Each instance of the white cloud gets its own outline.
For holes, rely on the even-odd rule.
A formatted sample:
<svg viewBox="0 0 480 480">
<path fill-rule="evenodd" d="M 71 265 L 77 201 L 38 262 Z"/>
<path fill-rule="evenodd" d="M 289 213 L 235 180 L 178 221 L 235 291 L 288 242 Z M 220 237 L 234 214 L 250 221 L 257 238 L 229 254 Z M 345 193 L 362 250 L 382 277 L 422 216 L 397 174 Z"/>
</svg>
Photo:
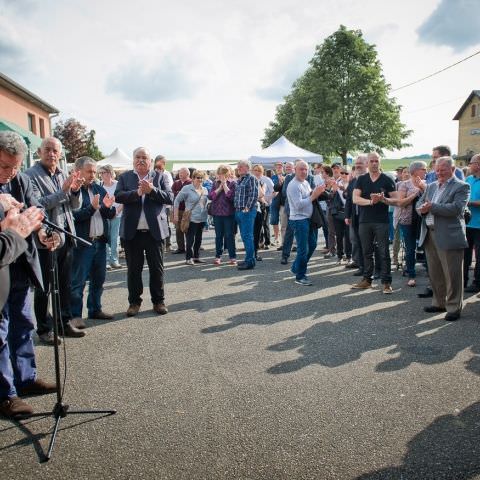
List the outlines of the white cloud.
<svg viewBox="0 0 480 480">
<path fill-rule="evenodd" d="M 420 27 L 417 31 L 421 42 L 428 44 L 443 46 L 448 46 L 459 52 L 476 45 L 480 45 L 480 17 L 478 9 L 479 5 L 478 0 L 441 0 L 438 6 Z"/>
</svg>

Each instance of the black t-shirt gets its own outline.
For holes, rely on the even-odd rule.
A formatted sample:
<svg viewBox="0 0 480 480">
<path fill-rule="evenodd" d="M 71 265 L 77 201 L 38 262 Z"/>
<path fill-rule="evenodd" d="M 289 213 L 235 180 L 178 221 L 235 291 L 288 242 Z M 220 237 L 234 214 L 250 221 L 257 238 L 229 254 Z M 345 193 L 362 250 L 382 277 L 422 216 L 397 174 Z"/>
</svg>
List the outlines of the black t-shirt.
<svg viewBox="0 0 480 480">
<path fill-rule="evenodd" d="M 382 172 L 375 182 L 372 181 L 369 173 L 367 173 L 358 177 L 355 188 L 361 190 L 361 197 L 370 200 L 370 193 L 382 193 L 383 191 L 385 197 L 389 197 L 390 192 L 396 191 L 394 180 Z M 359 223 L 389 223 L 389 218 L 388 214 L 389 206 L 380 202 L 374 205 L 364 206 L 359 206 Z"/>
</svg>

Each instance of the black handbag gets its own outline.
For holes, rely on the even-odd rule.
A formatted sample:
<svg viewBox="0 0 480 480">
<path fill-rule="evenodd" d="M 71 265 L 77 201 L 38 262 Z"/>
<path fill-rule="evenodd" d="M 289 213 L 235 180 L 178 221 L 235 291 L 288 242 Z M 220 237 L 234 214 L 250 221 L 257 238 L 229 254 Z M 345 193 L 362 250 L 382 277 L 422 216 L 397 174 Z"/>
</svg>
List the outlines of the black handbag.
<svg viewBox="0 0 480 480">
<path fill-rule="evenodd" d="M 312 228 L 316 229 L 323 228 L 326 224 L 326 220 L 323 212 L 318 201 L 316 199 L 312 204 L 313 208 L 312 215 L 310 219 L 310 221 Z"/>
</svg>

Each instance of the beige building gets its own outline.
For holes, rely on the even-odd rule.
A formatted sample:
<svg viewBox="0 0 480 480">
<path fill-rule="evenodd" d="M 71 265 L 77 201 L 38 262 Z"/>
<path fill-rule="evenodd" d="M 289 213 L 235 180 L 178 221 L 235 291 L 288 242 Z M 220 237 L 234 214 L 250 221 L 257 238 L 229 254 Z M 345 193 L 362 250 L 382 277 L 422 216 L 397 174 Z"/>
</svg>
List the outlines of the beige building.
<svg viewBox="0 0 480 480">
<path fill-rule="evenodd" d="M 458 159 L 458 160 L 468 161 L 473 154 L 480 153 L 480 90 L 473 90 L 453 119 L 459 121 Z"/>
<path fill-rule="evenodd" d="M 51 118 L 59 114 L 57 109 L 4 74 L 0 73 L 0 130 L 6 130 L 15 131 L 23 137 L 29 148 L 29 157 L 26 162 L 27 166 L 30 164 L 33 154 L 38 148 L 43 138 L 47 137 L 51 135 Z"/>
</svg>

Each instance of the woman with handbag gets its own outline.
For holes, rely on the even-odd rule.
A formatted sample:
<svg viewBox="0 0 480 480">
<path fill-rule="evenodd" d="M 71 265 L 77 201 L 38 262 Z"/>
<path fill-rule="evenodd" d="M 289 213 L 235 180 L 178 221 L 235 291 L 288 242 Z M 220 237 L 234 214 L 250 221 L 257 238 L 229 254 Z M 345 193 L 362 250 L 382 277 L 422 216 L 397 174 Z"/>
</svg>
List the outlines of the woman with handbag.
<svg viewBox="0 0 480 480">
<path fill-rule="evenodd" d="M 184 186 L 175 199 L 174 204 L 174 222 L 178 222 L 178 212 L 180 203 L 185 201 L 185 210 L 182 217 L 180 227 L 182 231 L 186 234 L 186 264 L 191 265 L 206 262 L 199 258 L 199 254 L 202 240 L 203 227 L 208 215 L 207 208 L 208 192 L 206 188 L 201 185 L 206 177 L 206 173 L 199 170 L 194 170 L 192 177 L 192 183 Z"/>
</svg>

